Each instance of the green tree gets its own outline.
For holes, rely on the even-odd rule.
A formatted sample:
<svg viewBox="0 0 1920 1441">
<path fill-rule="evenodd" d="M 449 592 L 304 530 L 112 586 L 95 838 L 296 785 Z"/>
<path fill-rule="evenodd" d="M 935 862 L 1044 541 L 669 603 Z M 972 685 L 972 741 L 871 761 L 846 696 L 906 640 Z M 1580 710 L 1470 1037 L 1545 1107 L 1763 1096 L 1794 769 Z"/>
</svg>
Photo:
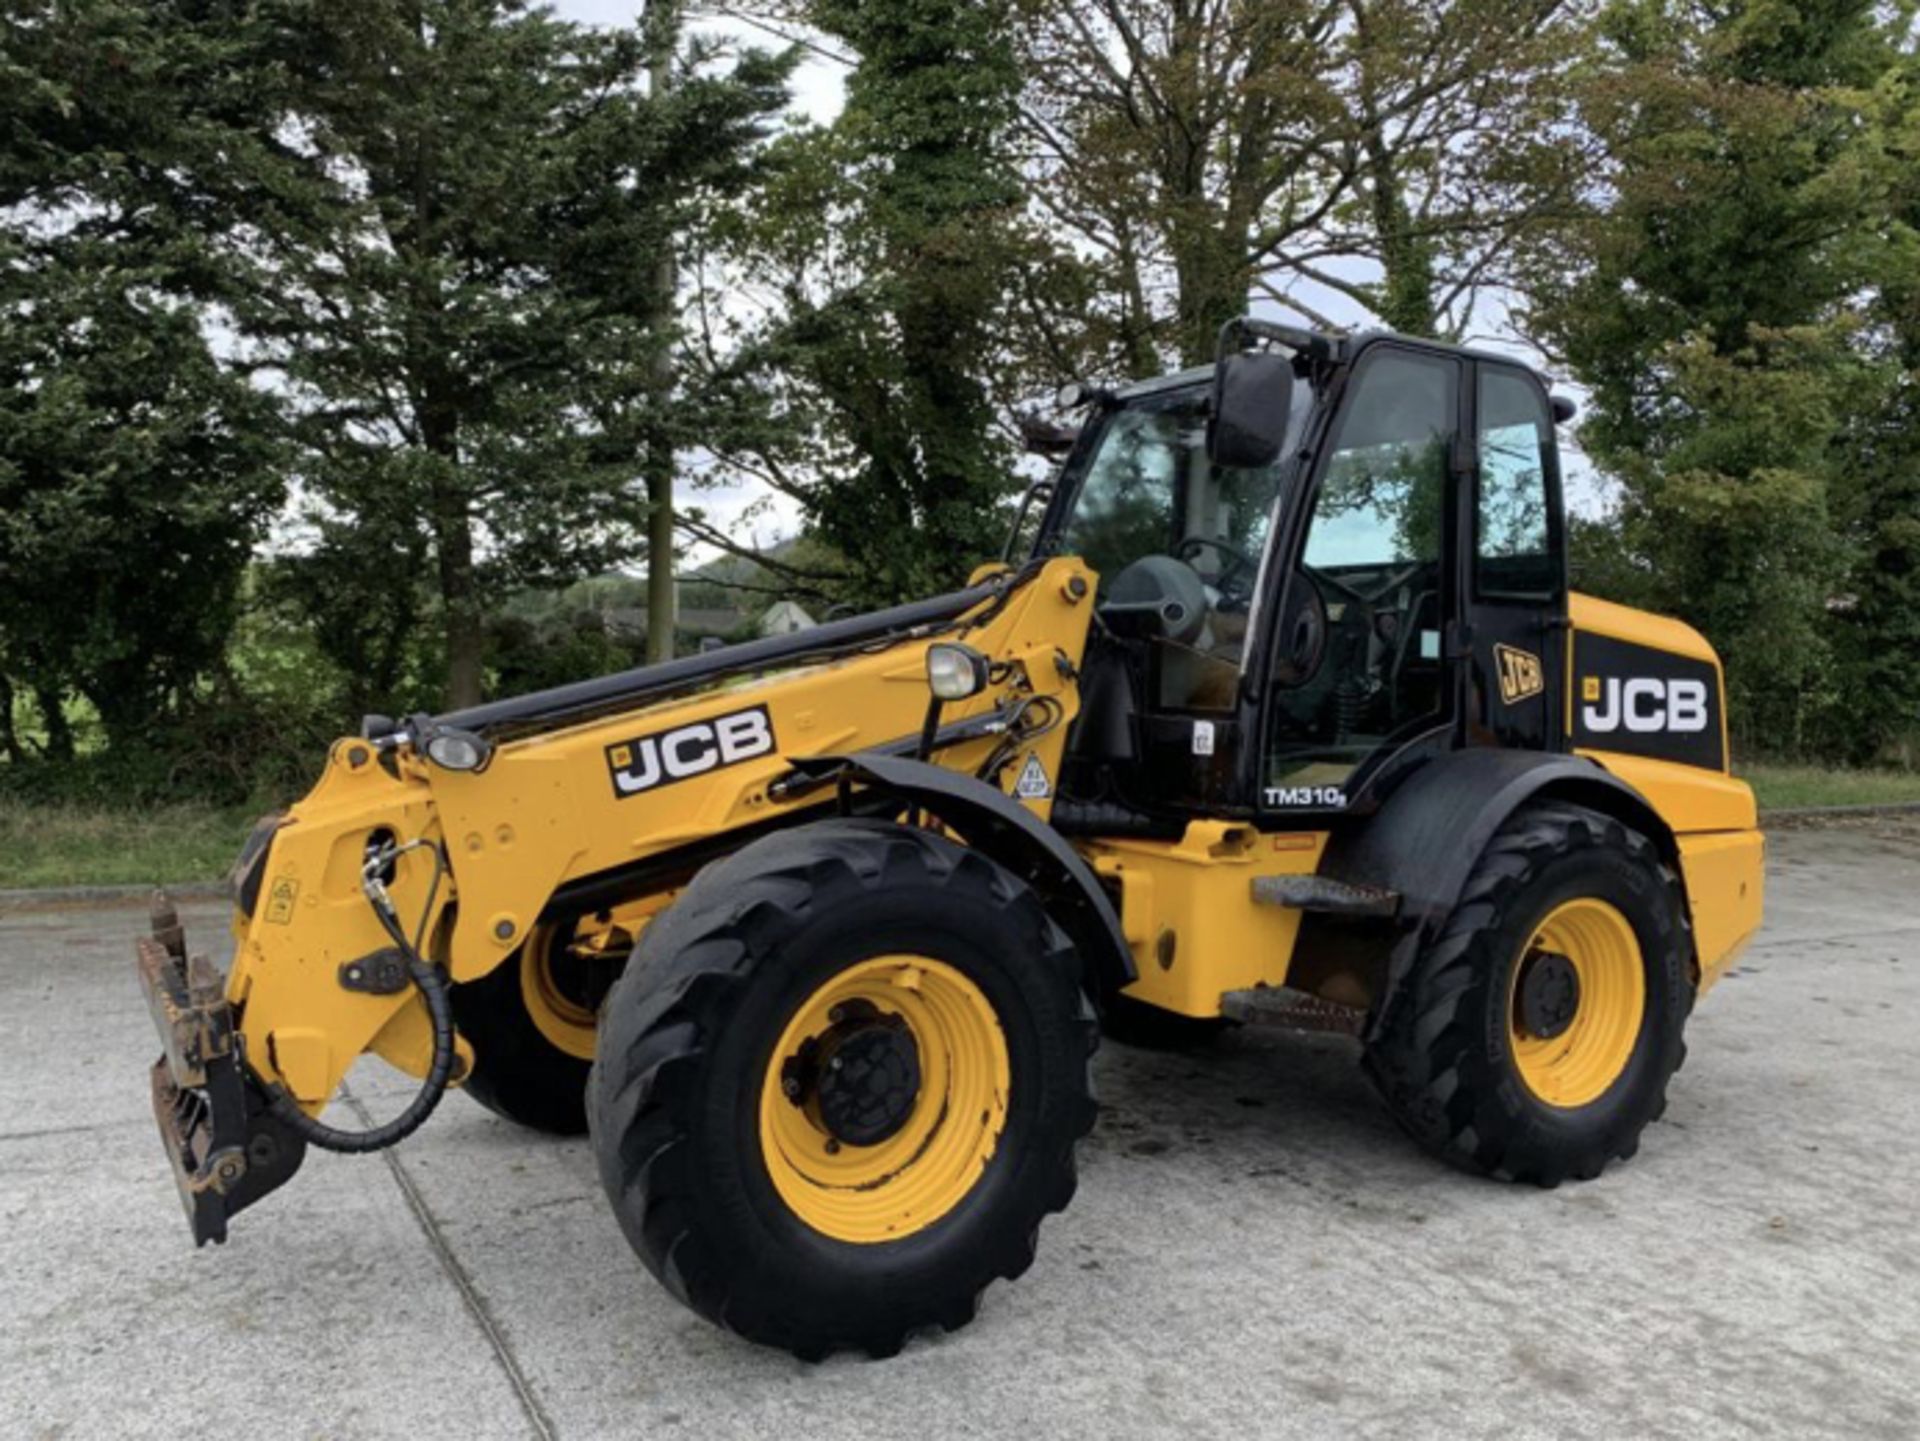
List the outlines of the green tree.
<svg viewBox="0 0 1920 1441">
<path fill-rule="evenodd" d="M 1023 78 L 1020 132 L 1028 148 L 1029 196 L 1039 220 L 1067 252 L 1062 279 L 1079 273 L 1043 321 L 1055 351 L 1075 357 L 1075 369 L 1142 376 L 1211 358 L 1219 325 L 1245 310 L 1257 278 L 1326 220 L 1344 192 L 1351 165 L 1341 134 L 1348 115 L 1336 91 L 1338 5 L 1162 3 L 1158 0 L 1035 0 L 1020 7 Z"/>
<path fill-rule="evenodd" d="M 282 152 L 264 170 L 244 243 L 265 253 L 259 285 L 236 310 L 248 339 L 284 372 L 298 410 L 311 518 L 336 570 L 363 565 L 392 582 L 387 606 L 414 608 L 416 568 L 424 555 L 444 650 L 446 703 L 473 704 L 484 690 L 486 617 L 511 590 L 587 574 L 634 550 L 649 508 L 635 477 L 670 425 L 659 381 L 662 354 L 675 339 L 659 295 L 660 259 L 687 207 L 714 188 L 736 184 L 783 96 L 787 62 L 750 52 L 726 75 L 698 74 L 656 101 L 639 84 L 656 55 L 638 31 L 593 31 L 514 0 L 420 0 L 407 4 L 287 8 L 273 42 L 287 75 Z M 359 608 L 362 586 L 341 599 Z M 335 591 L 309 591 L 324 606 Z"/>
<path fill-rule="evenodd" d="M 194 315 L 153 294 L 128 293 L 124 271 L 84 279 L 70 265 L 39 277 L 50 285 L 29 296 L 10 286 L 8 323 L 0 329 L 0 607 L 8 668 L 41 694 L 56 750 L 69 750 L 53 698 L 71 689 L 91 702 L 113 746 L 133 746 L 159 720 L 176 713 L 219 660 L 237 612 L 237 591 L 249 554 L 283 493 L 269 405 L 211 357 Z"/>
<path fill-rule="evenodd" d="M 1840 602 L 1834 609 L 1840 692 L 1849 698 L 1839 730 L 1841 747 L 1856 760 L 1895 759 L 1910 767 L 1920 766 L 1920 67 L 1910 35 L 1897 62 L 1875 90 L 1888 138 L 1894 178 L 1871 313 L 1873 357 L 1887 371 L 1884 383 L 1841 437 L 1831 506 L 1848 562 Z"/>
<path fill-rule="evenodd" d="M 260 116 L 261 97 L 234 76 L 244 30 L 219 4 L 21 3 L 0 17 L 0 381 L 0 667 L 36 697 L 50 755 L 72 754 L 66 698 L 85 697 L 116 748 L 131 751 L 189 704 L 220 658 L 234 620 L 245 561 L 284 491 L 272 405 L 210 344 L 210 302 L 226 294 L 228 275 L 202 229 L 226 199 L 217 168 L 247 148 L 238 128 Z"/>
<path fill-rule="evenodd" d="M 988 381 L 1015 286 L 1019 186 L 1006 143 L 1019 82 L 1007 5 L 966 0 L 812 0 L 806 18 L 856 55 L 842 115 L 830 129 L 796 136 L 781 148 L 782 176 L 758 210 L 752 270 L 773 296 L 774 322 L 753 353 L 785 427 L 769 428 L 744 463 L 802 504 L 819 541 L 844 567 L 839 593 L 862 604 L 886 603 L 951 588 L 996 548 L 1004 525 L 999 506 L 1012 484 L 1012 449 L 1000 430 Z M 817 580 L 774 558 L 763 558 L 774 573 Z"/>
<path fill-rule="evenodd" d="M 1371 261 L 1378 278 L 1358 279 L 1334 273 L 1314 255 L 1278 254 L 1277 269 L 1348 295 L 1396 331 L 1458 340 L 1478 317 L 1481 294 L 1512 284 L 1515 253 L 1526 238 L 1566 208 L 1585 170 L 1586 148 L 1571 120 L 1571 78 L 1588 46 L 1591 4 L 1578 0 L 1345 0 L 1338 86 L 1347 113 L 1342 129 L 1351 191 L 1332 212 L 1317 250 Z"/>
<path fill-rule="evenodd" d="M 1581 436 L 1591 456 L 1621 482 L 1620 537 L 1645 585 L 1636 599 L 1697 623 L 1726 655 L 1738 738 L 1755 747 L 1793 750 L 1806 744 L 1832 690 L 1828 613 L 1843 579 L 1832 509 L 1833 436 L 1875 386 L 1853 344 L 1861 323 L 1857 302 L 1873 272 L 1886 163 L 1868 95 L 1890 58 L 1881 14 L 1869 0 L 1798 4 L 1756 0 L 1711 7 L 1674 0 L 1621 0 L 1604 16 L 1602 60 L 1586 81 L 1583 115 L 1606 155 L 1587 212 L 1534 255 L 1532 323 L 1593 393 Z"/>
<path fill-rule="evenodd" d="M 1483 289 L 1508 283 L 1516 242 L 1558 208 L 1579 172 L 1577 140 L 1564 120 L 1567 74 L 1584 46 L 1589 5 L 1558 0 L 1338 0 L 1334 3 L 1196 3 L 1192 0 L 1034 0 L 1021 6 L 1022 125 L 1035 227 L 1057 243 L 1049 271 L 1029 307 L 1030 349 L 1075 371 L 1142 375 L 1210 359 L 1219 327 L 1257 296 L 1316 324 L 1333 324 L 1323 309 L 1330 291 L 1405 331 L 1460 336 Z"/>
</svg>

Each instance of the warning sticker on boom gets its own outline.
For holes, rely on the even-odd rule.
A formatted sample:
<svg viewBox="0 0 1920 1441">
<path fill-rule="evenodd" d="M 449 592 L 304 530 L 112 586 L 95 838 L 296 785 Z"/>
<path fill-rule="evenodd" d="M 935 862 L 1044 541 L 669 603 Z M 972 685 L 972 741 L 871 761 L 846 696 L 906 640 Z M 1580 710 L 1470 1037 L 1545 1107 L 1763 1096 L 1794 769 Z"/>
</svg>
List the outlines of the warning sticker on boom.
<svg viewBox="0 0 1920 1441">
<path fill-rule="evenodd" d="M 1052 790 L 1050 779 L 1037 753 L 1030 752 L 1016 782 L 1015 795 L 1022 800 L 1040 800 L 1050 797 Z"/>
</svg>

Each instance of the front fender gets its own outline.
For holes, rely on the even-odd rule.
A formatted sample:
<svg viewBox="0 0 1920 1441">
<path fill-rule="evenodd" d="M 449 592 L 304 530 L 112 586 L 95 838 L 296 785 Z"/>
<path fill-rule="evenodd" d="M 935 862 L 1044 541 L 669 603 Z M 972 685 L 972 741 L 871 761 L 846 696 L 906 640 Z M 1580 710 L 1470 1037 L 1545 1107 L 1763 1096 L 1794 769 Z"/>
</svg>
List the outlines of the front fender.
<svg viewBox="0 0 1920 1441">
<path fill-rule="evenodd" d="M 1117 915 L 1090 867 L 1057 831 L 1000 790 L 974 777 L 915 759 L 866 753 L 810 757 L 793 763 L 804 774 L 822 778 L 835 776 L 899 798 L 903 804 L 925 806 L 971 847 L 985 853 L 1033 886 L 1079 950 L 1101 991 L 1115 990 L 1136 980 L 1137 972 Z"/>
</svg>

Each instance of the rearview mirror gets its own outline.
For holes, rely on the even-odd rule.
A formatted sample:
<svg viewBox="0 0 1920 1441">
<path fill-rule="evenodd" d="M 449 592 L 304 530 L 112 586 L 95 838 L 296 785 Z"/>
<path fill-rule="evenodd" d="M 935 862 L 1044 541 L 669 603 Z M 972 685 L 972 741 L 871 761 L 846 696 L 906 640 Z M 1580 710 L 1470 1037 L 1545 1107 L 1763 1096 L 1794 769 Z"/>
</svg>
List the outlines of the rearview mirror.
<svg viewBox="0 0 1920 1441">
<path fill-rule="evenodd" d="M 1207 433 L 1207 455 L 1216 466 L 1239 469 L 1260 469 L 1275 462 L 1284 443 L 1296 380 L 1290 356 L 1277 351 L 1222 351 L 1216 362 L 1212 404 Z"/>
</svg>

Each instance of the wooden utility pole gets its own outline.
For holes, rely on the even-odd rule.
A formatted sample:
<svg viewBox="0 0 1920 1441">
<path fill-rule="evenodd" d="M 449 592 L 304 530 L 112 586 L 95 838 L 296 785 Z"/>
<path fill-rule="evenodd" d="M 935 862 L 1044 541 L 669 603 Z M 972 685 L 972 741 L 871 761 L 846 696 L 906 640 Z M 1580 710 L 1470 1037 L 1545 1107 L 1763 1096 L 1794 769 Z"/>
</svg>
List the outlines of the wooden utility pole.
<svg viewBox="0 0 1920 1441">
<path fill-rule="evenodd" d="M 670 239 L 663 234 L 654 279 L 655 356 L 649 405 L 652 418 L 644 461 L 648 503 L 648 591 L 647 653 L 650 663 L 668 660 L 674 657 L 677 615 L 673 567 L 675 458 L 671 430 L 666 418 L 671 405 L 674 370 L 670 340 L 677 289 L 677 269 Z M 650 93 L 657 104 L 668 96 L 673 83 L 672 64 L 680 27 L 679 0 L 648 0 L 647 31 L 653 50 L 649 73 Z"/>
</svg>

